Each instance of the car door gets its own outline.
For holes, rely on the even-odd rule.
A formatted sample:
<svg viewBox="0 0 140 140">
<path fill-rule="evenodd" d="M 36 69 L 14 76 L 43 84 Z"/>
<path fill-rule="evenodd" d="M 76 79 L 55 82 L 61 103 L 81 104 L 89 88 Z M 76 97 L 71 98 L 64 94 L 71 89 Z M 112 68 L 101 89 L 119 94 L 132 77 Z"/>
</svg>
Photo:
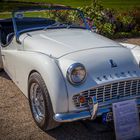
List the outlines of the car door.
<svg viewBox="0 0 140 140">
<path fill-rule="evenodd" d="M 14 43 L 15 38 L 14 40 L 13 38 L 13 40 L 9 45 L 2 47 L 1 48 L 1 52 L 2 56 L 3 66 L 4 70 L 5 70 L 12 80 L 14 80 L 16 77 L 15 68 L 15 64 L 16 60 L 15 62 L 16 58 L 17 48 Z"/>
</svg>

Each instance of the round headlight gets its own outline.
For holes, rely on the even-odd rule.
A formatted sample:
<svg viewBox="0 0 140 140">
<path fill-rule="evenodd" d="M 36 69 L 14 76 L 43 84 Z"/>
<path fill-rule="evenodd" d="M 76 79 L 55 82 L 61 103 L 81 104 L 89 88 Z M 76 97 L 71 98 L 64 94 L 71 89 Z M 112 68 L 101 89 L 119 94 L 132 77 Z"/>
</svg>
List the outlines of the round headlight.
<svg viewBox="0 0 140 140">
<path fill-rule="evenodd" d="M 74 85 L 78 85 L 83 83 L 85 81 L 86 77 L 86 70 L 84 66 L 82 64 L 78 63 L 75 63 L 73 64 L 68 68 L 67 73 L 67 78 L 70 83 Z"/>
</svg>

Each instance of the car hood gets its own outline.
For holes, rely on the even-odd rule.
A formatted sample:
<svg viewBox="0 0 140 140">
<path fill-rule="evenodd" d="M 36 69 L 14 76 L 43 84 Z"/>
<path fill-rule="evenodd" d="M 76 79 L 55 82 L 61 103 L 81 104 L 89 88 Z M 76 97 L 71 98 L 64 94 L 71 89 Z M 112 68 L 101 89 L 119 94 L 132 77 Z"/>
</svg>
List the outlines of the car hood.
<svg viewBox="0 0 140 140">
<path fill-rule="evenodd" d="M 61 67 L 62 68 L 66 68 L 66 69 L 65 73 L 67 71 L 68 67 L 74 63 L 82 63 L 85 67 L 88 73 L 93 80 L 97 80 L 100 81 L 99 78 L 99 77 L 103 77 L 101 79 L 113 79 L 112 77 L 118 77 L 118 78 L 130 76 L 129 72 L 134 74 L 137 70 L 139 72 L 140 70 L 135 58 L 129 49 L 121 47 L 109 47 L 107 48 L 93 49 L 89 50 L 76 52 L 71 54 L 69 54 L 59 59 L 59 63 Z M 114 74 L 112 76 L 111 78 L 110 74 Z"/>
<path fill-rule="evenodd" d="M 110 47 L 120 46 L 119 44 L 113 41 L 102 36 L 92 32 L 88 30 L 82 29 L 49 29 L 45 31 L 38 31 L 28 32 L 28 34 L 23 34 L 20 36 L 20 40 L 24 42 L 24 49 L 27 50 L 35 51 L 44 53 L 52 56 L 58 58 L 71 53 L 83 50 L 85 50 L 103 47 Z"/>
</svg>

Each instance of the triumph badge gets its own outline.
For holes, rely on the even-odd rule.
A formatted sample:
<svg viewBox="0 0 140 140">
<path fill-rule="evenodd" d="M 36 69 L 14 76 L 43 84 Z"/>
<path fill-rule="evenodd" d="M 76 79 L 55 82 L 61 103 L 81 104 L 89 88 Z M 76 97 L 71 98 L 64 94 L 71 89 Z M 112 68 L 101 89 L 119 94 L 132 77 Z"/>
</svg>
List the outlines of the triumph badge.
<svg viewBox="0 0 140 140">
<path fill-rule="evenodd" d="M 117 65 L 112 59 L 108 60 L 110 61 L 111 67 L 112 68 L 117 67 Z"/>
</svg>

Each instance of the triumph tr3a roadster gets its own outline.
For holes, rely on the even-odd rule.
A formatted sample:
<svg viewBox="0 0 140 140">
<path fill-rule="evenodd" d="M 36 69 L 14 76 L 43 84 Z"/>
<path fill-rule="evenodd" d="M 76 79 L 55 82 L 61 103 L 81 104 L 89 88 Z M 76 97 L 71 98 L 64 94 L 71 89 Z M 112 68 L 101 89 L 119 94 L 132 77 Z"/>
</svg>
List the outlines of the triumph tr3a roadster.
<svg viewBox="0 0 140 140">
<path fill-rule="evenodd" d="M 138 107 L 140 103 L 140 50 L 139 46 L 128 44 L 123 44 L 115 42 L 92 31 L 89 26 L 86 19 L 81 11 L 77 9 L 61 7 L 52 7 L 43 9 L 39 8 L 19 10 L 12 12 L 12 18 L 0 20 L 0 69 L 4 69 L 4 70 L 29 100 L 30 107 L 33 118 L 38 126 L 43 130 L 49 130 L 58 126 L 63 122 L 70 122 L 78 120 L 94 119 L 105 114 L 112 112 L 112 104 L 120 101 L 135 99 Z"/>
</svg>

